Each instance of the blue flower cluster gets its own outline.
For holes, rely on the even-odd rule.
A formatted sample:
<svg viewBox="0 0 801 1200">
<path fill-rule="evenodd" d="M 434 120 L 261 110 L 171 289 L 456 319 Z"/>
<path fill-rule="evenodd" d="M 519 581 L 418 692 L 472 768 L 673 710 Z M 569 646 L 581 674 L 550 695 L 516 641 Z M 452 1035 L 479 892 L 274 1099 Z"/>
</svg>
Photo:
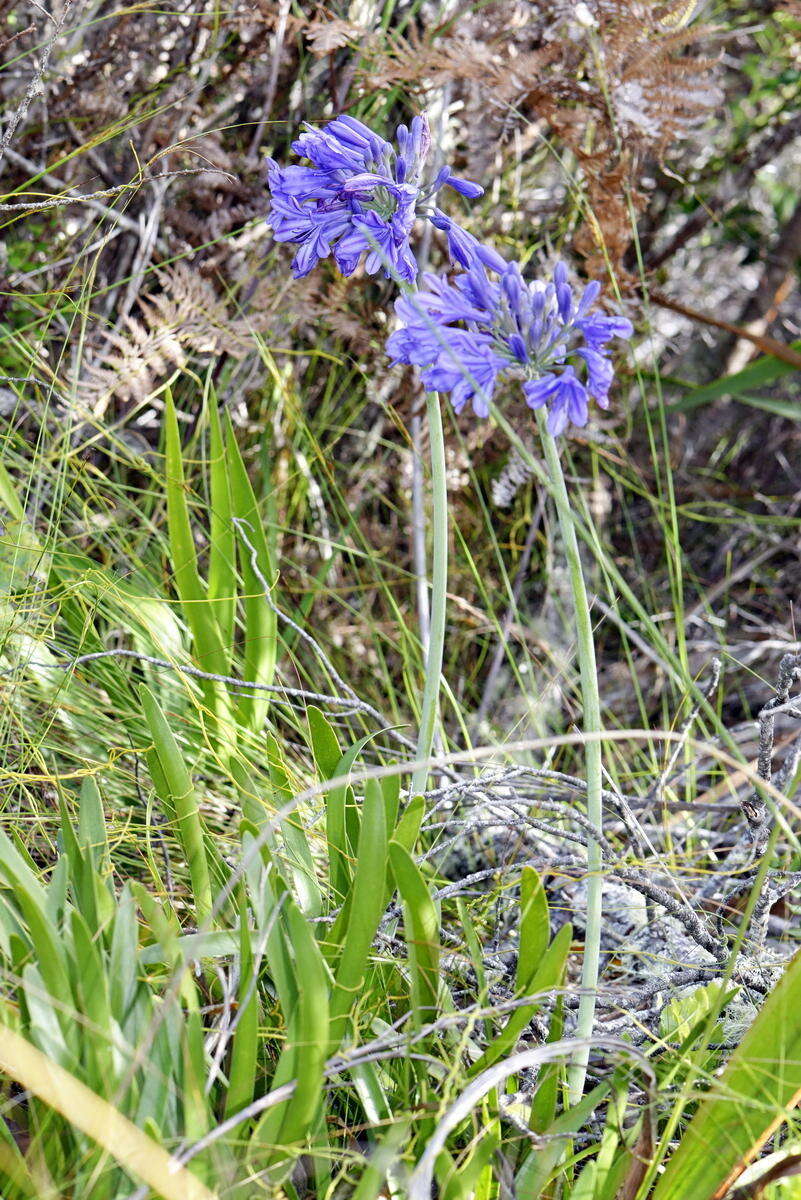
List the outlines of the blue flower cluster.
<svg viewBox="0 0 801 1200">
<path fill-rule="evenodd" d="M 480 244 L 441 211 L 428 203 L 444 185 L 473 200 L 483 194 L 482 186 L 459 178 L 444 166 L 427 185 L 424 181 L 424 167 L 432 144 L 426 115 L 414 117 L 409 128 L 400 124 L 395 135 L 396 146 L 377 135 L 361 122 L 344 114 L 318 130 L 309 126 L 292 145 L 293 152 L 313 164 L 282 167 L 272 159 L 268 163 L 268 180 L 272 201 L 269 219 L 276 241 L 295 243 L 299 247 L 292 265 L 296 278 L 308 274 L 318 262 L 332 253 L 338 268 L 346 277 L 352 274 L 365 254 L 365 270 L 372 275 L 382 268 L 387 275 L 412 284 L 417 276 L 417 265 L 410 243 L 415 218 L 422 215 L 444 230 L 456 261 L 465 262 Z"/>
<path fill-rule="evenodd" d="M 393 145 L 347 114 L 334 119 L 321 130 L 307 127 L 291 148 L 312 166 L 267 164 L 272 203 L 269 219 L 276 241 L 298 245 L 292 268 L 296 278 L 308 274 L 319 261 L 331 255 L 342 274 L 351 276 L 362 260 L 368 274 L 382 269 L 388 277 L 411 286 L 394 304 L 401 326 L 388 337 L 387 351 L 394 362 L 419 366 L 427 390 L 449 392 L 457 413 L 470 401 L 475 415 L 486 418 L 499 377 L 519 380 L 527 403 L 533 409 L 547 407 L 549 433 L 559 435 L 570 425 L 587 424 L 590 398 L 606 409 L 614 372 L 609 355 L 609 342 L 632 335 L 632 325 L 625 318 L 590 312 L 601 290 L 598 282 L 590 282 L 580 295 L 574 295 L 563 263 L 558 263 L 549 282 L 526 281 L 517 263 L 508 263 L 495 251 L 475 238 L 429 201 L 445 185 L 471 200 L 483 194 L 480 185 L 454 176 L 446 166 L 426 183 L 424 170 L 432 141 L 426 115 L 415 117 L 409 128 L 398 126 Z M 415 291 L 418 266 L 410 243 L 416 218 L 424 217 L 445 234 L 452 260 L 463 270 L 453 280 L 426 273 Z"/>
<path fill-rule="evenodd" d="M 614 370 L 607 351 L 611 339 L 631 337 L 632 327 L 627 319 L 590 312 L 601 288 L 597 282 L 590 282 L 579 297 L 575 297 L 563 263 L 557 263 L 551 282 L 525 281 L 517 263 L 503 264 L 497 283 L 489 278 L 483 263 L 475 257 L 468 269 L 451 283 L 437 275 L 424 274 L 419 290 L 400 296 L 394 305 L 402 326 L 388 338 L 387 350 L 394 361 L 419 366 L 426 389 L 450 392 L 455 409 L 459 412 L 469 400 L 477 416 L 486 417 L 500 375 L 520 379 L 527 404 L 534 409 L 547 405 L 549 432 L 560 435 L 570 423 L 581 427 L 587 423 L 590 397 L 606 409 Z"/>
</svg>

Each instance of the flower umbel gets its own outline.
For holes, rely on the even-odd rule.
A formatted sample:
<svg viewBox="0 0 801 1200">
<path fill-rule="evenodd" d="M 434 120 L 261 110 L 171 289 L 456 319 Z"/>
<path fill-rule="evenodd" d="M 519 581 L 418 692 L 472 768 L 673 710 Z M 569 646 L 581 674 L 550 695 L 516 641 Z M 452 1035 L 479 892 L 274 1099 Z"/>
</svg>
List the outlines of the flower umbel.
<svg viewBox="0 0 801 1200">
<path fill-rule="evenodd" d="M 398 126 L 394 146 L 356 119 L 346 115 L 337 118 L 320 130 L 308 126 L 292 145 L 294 152 L 312 164 L 282 167 L 271 159 L 268 163 L 268 182 L 273 202 L 269 218 L 275 239 L 299 245 L 292 266 L 296 278 L 308 274 L 318 262 L 332 254 L 338 268 L 346 277 L 354 273 L 363 256 L 367 272 L 373 274 L 382 268 L 387 276 L 413 283 L 418 269 L 410 242 L 415 217 L 424 216 L 445 230 L 452 253 L 461 262 L 453 247 L 479 244 L 437 209 L 428 208 L 428 201 L 445 185 L 472 200 L 484 192 L 480 185 L 455 177 L 445 166 L 426 185 L 423 174 L 431 143 L 427 116 L 415 116 L 410 127 Z"/>
<path fill-rule="evenodd" d="M 590 312 L 601 290 L 598 282 L 590 282 L 578 297 L 568 283 L 565 265 L 558 262 L 550 282 L 526 281 L 517 263 L 502 263 L 495 282 L 486 273 L 487 257 L 473 253 L 467 270 L 450 282 L 437 275 L 425 274 L 419 291 L 400 296 L 394 305 L 402 326 L 389 337 L 386 348 L 394 361 L 419 365 L 426 389 L 450 391 L 457 413 L 470 400 L 477 416 L 486 417 L 500 375 L 520 380 L 526 401 L 531 409 L 547 406 L 549 432 L 557 437 L 570 424 L 581 426 L 587 424 L 590 398 L 606 409 L 614 372 L 607 350 L 612 339 L 631 337 L 632 325 L 625 318 Z"/>
</svg>

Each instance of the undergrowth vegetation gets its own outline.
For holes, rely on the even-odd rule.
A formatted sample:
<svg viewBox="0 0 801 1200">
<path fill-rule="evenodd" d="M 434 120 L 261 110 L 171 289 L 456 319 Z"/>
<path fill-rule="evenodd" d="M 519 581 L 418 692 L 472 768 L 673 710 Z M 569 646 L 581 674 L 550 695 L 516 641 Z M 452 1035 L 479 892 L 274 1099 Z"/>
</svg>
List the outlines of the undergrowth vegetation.
<svg viewBox="0 0 801 1200">
<path fill-rule="evenodd" d="M 801 863 L 801 650 L 795 627 L 801 529 L 799 259 L 801 255 L 801 11 L 797 3 L 520 0 L 303 4 L 290 0 L 115 7 L 101 0 L 0 0 L 0 745 L 0 1193 L 5 1200 L 288 1197 L 369 1200 L 703 1200 L 800 1195 L 801 958 L 795 956 Z M 269 208 L 300 133 L 345 114 L 388 141 L 425 112 L 432 140 L 427 169 L 462 180 L 430 221 L 410 222 L 414 257 L 326 256 L 299 279 Z M 585 285 L 618 336 L 611 359 L 570 359 L 595 385 L 563 421 L 546 421 L 566 359 L 502 346 L 470 317 L 447 323 L 411 289 L 416 268 L 463 283 L 474 245 L 487 246 L 481 272 L 518 262 L 521 284 L 542 283 L 567 324 Z M 471 339 L 497 358 L 486 398 L 474 364 L 447 358 Z M 348 194 L 383 212 L 364 178 Z M 432 322 L 444 349 L 421 350 Z"/>
</svg>

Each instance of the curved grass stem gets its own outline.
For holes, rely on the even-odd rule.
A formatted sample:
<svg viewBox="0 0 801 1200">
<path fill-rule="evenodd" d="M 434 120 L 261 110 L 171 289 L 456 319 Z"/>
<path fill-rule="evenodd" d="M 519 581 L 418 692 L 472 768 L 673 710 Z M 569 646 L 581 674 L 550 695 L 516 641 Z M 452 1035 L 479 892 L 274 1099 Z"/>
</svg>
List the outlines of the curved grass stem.
<svg viewBox="0 0 801 1200">
<path fill-rule="evenodd" d="M 554 439 L 547 431 L 545 412 L 537 411 L 539 430 L 568 564 L 574 608 L 583 708 L 583 728 L 585 733 L 596 733 L 601 731 L 601 714 L 594 643 L 589 605 L 572 511 L 557 446 Z M 593 1032 L 599 968 L 602 915 L 602 862 L 600 844 L 589 838 L 587 854 L 587 899 L 586 928 L 579 1003 L 575 1035 L 577 1039 L 590 1039 Z M 584 749 L 587 791 L 587 817 L 597 829 L 602 830 L 602 749 L 600 741 L 589 741 Z M 576 1104 L 583 1094 L 589 1051 L 589 1042 L 577 1053 L 568 1071 L 568 1084 L 571 1103 Z"/>
<path fill-rule="evenodd" d="M 436 727 L 444 643 L 448 557 L 448 523 L 445 448 L 440 402 L 437 393 L 426 393 L 426 410 L 430 437 L 432 529 L 433 551 L 430 621 L 423 696 L 416 754 L 418 764 L 413 773 L 411 784 L 411 795 L 417 794 L 425 789 L 428 772 L 426 760 L 431 757 Z"/>
</svg>

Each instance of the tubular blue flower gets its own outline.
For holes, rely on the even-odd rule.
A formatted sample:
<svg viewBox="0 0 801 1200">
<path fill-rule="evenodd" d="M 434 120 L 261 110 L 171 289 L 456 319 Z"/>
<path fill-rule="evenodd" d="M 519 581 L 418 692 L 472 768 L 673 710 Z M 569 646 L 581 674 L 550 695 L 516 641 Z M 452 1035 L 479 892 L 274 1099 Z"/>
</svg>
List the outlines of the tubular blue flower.
<svg viewBox="0 0 801 1200">
<path fill-rule="evenodd" d="M 507 364 L 495 350 L 490 335 L 442 326 L 437 337 L 422 337 L 417 330 L 401 329 L 391 335 L 387 343 L 387 350 L 396 362 L 414 363 L 423 368 L 422 379 L 427 391 L 450 392 L 454 409 L 459 412 L 471 401 L 473 412 L 480 417 L 487 417 L 497 378 Z"/>
<path fill-rule="evenodd" d="M 475 414 L 484 417 L 500 375 L 520 382 L 529 408 L 547 407 L 549 431 L 556 437 L 570 425 L 582 427 L 588 422 L 590 398 L 606 409 L 615 371 L 608 355 L 610 341 L 632 336 L 631 322 L 622 317 L 592 313 L 601 286 L 593 280 L 576 296 L 563 263 L 557 263 L 550 282 L 526 281 L 517 263 L 508 264 L 487 247 L 473 248 L 465 231 L 459 231 L 468 269 L 450 281 L 432 274 L 424 274 L 419 291 L 399 297 L 395 306 L 401 327 L 390 336 L 386 347 L 394 361 L 418 365 L 427 388 L 450 392 L 457 412 L 471 398 Z M 499 276 L 495 281 L 487 274 L 487 265 Z"/>
<path fill-rule="evenodd" d="M 593 349 L 585 347 L 577 350 L 578 355 L 584 360 L 587 368 L 587 391 L 597 402 L 604 409 L 608 407 L 608 395 L 614 376 L 614 369 L 610 360 L 604 355 Z"/>
<path fill-rule="evenodd" d="M 548 411 L 548 430 L 554 437 L 563 433 L 569 423 L 580 427 L 586 425 L 588 420 L 588 391 L 576 376 L 572 366 L 567 366 L 560 375 L 549 374 L 537 380 L 525 382 L 523 388 L 527 404 L 534 410 L 546 404 Z"/>
<path fill-rule="evenodd" d="M 476 257 L 488 268 L 497 272 L 503 272 L 507 263 L 494 249 L 480 242 L 439 209 L 435 208 L 429 218 L 434 226 L 445 232 L 451 258 L 461 266 L 468 268 Z"/>
<path fill-rule="evenodd" d="M 479 247 L 479 243 L 438 210 L 429 208 L 429 201 L 444 186 L 471 200 L 484 193 L 479 184 L 456 177 L 444 166 L 428 184 L 424 181 L 425 163 L 432 144 L 426 114 L 413 118 L 410 127 L 398 126 L 394 146 L 354 118 L 343 114 L 319 130 L 308 126 L 292 144 L 292 151 L 312 164 L 284 166 L 268 160 L 268 181 L 272 202 L 268 219 L 276 241 L 297 244 L 298 250 L 291 266 L 296 277 L 307 275 L 320 260 L 332 255 L 340 272 L 349 277 L 363 260 L 368 274 L 382 270 L 388 276 L 412 283 L 418 270 L 410 243 L 416 217 L 428 218 L 445 230 L 452 257 L 466 265 L 469 255 L 479 253 L 493 270 L 492 251 Z"/>
</svg>

